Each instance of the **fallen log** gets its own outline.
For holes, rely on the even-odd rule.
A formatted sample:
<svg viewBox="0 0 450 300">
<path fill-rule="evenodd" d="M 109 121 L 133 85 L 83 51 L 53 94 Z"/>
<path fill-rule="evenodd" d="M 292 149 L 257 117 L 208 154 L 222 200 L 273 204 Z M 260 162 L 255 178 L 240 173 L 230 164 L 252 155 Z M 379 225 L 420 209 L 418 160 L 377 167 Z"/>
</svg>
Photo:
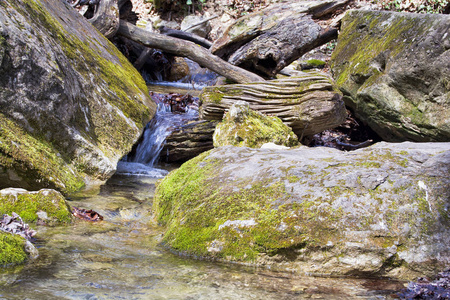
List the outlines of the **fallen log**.
<svg viewBox="0 0 450 300">
<path fill-rule="evenodd" d="M 208 40 L 196 35 L 192 33 L 186 32 L 185 31 L 168 28 L 162 25 L 159 29 L 160 33 L 164 35 L 174 37 L 185 40 L 193 42 L 207 49 L 208 49 L 212 46 L 212 42 L 208 41 Z"/>
<path fill-rule="evenodd" d="M 238 83 L 246 83 L 264 81 L 263 78 L 251 72 L 238 67 L 231 64 L 210 53 L 208 50 L 192 42 L 183 40 L 176 38 L 150 32 L 135 26 L 125 21 L 120 20 L 120 25 L 117 34 L 151 48 L 156 48 L 177 56 L 187 57 L 201 65 L 221 75 Z"/>
<path fill-rule="evenodd" d="M 222 120 L 224 112 L 239 100 L 248 102 L 250 108 L 268 115 L 278 116 L 284 123 L 292 128 L 294 132 L 300 139 L 304 136 L 312 135 L 337 126 L 344 122 L 346 117 L 346 110 L 339 91 L 334 86 L 333 79 L 324 73 L 316 72 L 309 72 L 297 77 L 246 84 L 236 84 L 220 86 L 205 87 L 199 96 L 201 101 L 200 114 L 203 119 L 210 120 Z"/>
<path fill-rule="evenodd" d="M 101 0 L 98 5 L 97 9 L 94 14 L 95 15 L 91 18 L 87 20 L 108 39 L 113 37 L 116 33 L 119 27 L 119 11 L 118 0 Z"/>
<path fill-rule="evenodd" d="M 215 41 L 211 48 L 211 52 L 233 64 L 259 74 L 265 77 L 272 78 L 286 66 L 309 51 L 337 37 L 337 28 L 324 28 L 316 22 L 316 18 L 329 14 L 350 1 L 348 0 L 329 1 L 294 1 L 275 4 L 261 11 L 247 15 L 239 19 L 226 30 L 222 37 Z"/>
</svg>

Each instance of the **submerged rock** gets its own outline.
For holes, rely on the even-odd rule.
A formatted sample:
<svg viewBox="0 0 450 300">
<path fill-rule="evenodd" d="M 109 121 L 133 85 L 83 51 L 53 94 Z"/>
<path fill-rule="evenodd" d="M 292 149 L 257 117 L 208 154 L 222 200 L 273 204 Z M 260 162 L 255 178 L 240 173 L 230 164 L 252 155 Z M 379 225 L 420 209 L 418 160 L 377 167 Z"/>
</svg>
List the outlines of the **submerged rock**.
<svg viewBox="0 0 450 300">
<path fill-rule="evenodd" d="M 272 116 L 266 116 L 258 112 L 251 110 L 248 103 L 243 101 L 238 101 L 230 107 L 228 112 L 224 117 L 223 121 L 217 125 L 213 136 L 214 146 L 217 147 L 228 145 L 245 147 L 258 148 L 264 144 L 270 142 L 283 146 L 290 147 L 298 145 L 298 138 L 287 125 L 284 124 L 278 117 Z"/>
<path fill-rule="evenodd" d="M 259 149 L 226 146 L 209 151 L 187 162 L 163 179 L 157 188 L 154 204 L 157 220 L 166 227 L 164 242 L 174 249 L 191 255 L 268 265 L 273 268 L 313 274 L 378 276 L 382 275 L 410 279 L 420 276 L 434 274 L 448 267 L 450 260 L 450 217 L 450 143 L 411 143 L 391 144 L 383 142 L 348 153 L 325 147 L 310 148 L 304 147 L 287 150 Z"/>
<path fill-rule="evenodd" d="M 149 97 L 145 82 L 140 75 L 120 52 L 65 1 L 24 1 L 6 0 L 0 6 L 0 187 L 19 187 L 28 189 L 55 188 L 64 192 L 73 191 L 92 181 L 105 180 L 114 173 L 117 161 L 128 152 L 141 133 L 143 128 L 155 112 L 156 106 Z"/>
<path fill-rule="evenodd" d="M 330 62 L 336 83 L 344 94 L 344 101 L 355 113 L 356 117 L 364 121 L 382 138 L 387 141 L 450 141 L 450 16 L 441 14 L 419 14 L 376 11 L 349 11 L 343 19 L 337 45 Z"/>
</svg>

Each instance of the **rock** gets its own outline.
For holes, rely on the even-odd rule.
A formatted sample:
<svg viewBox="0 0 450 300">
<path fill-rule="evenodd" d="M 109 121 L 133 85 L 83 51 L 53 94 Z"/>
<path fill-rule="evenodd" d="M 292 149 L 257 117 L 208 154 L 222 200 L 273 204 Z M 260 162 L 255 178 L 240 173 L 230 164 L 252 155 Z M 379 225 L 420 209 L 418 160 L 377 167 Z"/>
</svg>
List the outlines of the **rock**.
<svg viewBox="0 0 450 300">
<path fill-rule="evenodd" d="M 450 259 L 450 143 L 415 143 L 407 142 L 395 144 L 382 142 L 369 147 L 349 152 L 323 147 L 312 148 L 302 147 L 287 150 L 257 149 L 227 146 L 214 149 L 187 162 L 160 182 L 154 198 L 154 209 L 159 223 L 167 227 L 162 241 L 174 249 L 190 255 L 265 265 L 275 270 L 289 270 L 294 272 L 335 276 L 347 275 L 358 276 L 384 276 L 408 279 L 436 273 L 449 267 Z"/>
<path fill-rule="evenodd" d="M 188 122 L 179 128 L 176 129 L 166 138 L 165 143 L 160 155 L 160 160 L 165 162 L 174 163 L 182 163 L 197 156 L 198 155 L 213 148 L 213 134 L 218 121 L 197 120 L 199 119 Z"/>
<path fill-rule="evenodd" d="M 105 180 L 114 173 L 118 160 L 129 151 L 140 135 L 144 126 L 154 114 L 156 106 L 151 100 L 144 80 L 120 52 L 65 1 L 22 1 L 6 0 L 0 6 L 0 187 L 20 187 L 28 189 L 53 188 L 66 192 L 77 190 L 87 183 Z"/>
<path fill-rule="evenodd" d="M 28 256 L 25 250 L 27 243 L 26 239 L 18 235 L 13 234 L 0 231 L 0 266 L 6 266 L 15 265 L 23 263 L 27 260 Z M 31 250 L 30 246 L 26 248 Z"/>
<path fill-rule="evenodd" d="M 188 15 L 182 21 L 180 26 L 182 31 L 184 31 L 195 34 L 203 38 L 206 38 L 208 34 L 209 34 L 211 30 L 211 26 L 208 21 L 199 25 L 195 27 L 190 27 L 196 24 L 201 22 L 203 19 L 203 17 L 194 15 Z"/>
<path fill-rule="evenodd" d="M 170 72 L 168 79 L 170 81 L 177 81 L 185 77 L 185 76 L 189 75 L 189 67 L 184 58 L 180 57 L 174 57 L 174 59 L 171 65 Z"/>
<path fill-rule="evenodd" d="M 298 145 L 298 137 L 293 133 L 291 128 L 284 124 L 278 117 L 272 116 L 266 116 L 258 112 L 249 109 L 249 104 L 244 101 L 236 101 L 230 108 L 228 112 L 224 117 L 223 121 L 217 125 L 213 136 L 214 146 L 217 147 L 229 145 L 243 147 L 260 148 L 263 144 L 271 142 L 278 145 L 290 147 Z"/>
<path fill-rule="evenodd" d="M 0 190 L 0 215 L 16 213 L 26 223 L 41 221 L 39 222 L 49 225 L 54 225 L 63 224 L 71 222 L 72 218 L 71 212 L 67 203 L 63 195 L 59 191 L 48 189 L 42 189 L 38 191 L 28 191 L 24 189 L 16 188 L 8 188 Z"/>
<path fill-rule="evenodd" d="M 338 90 L 334 88 L 334 82 L 327 74 L 318 72 L 308 72 L 300 76 L 255 83 L 205 87 L 199 96 L 202 103 L 200 110 L 201 117 L 208 120 L 221 120 L 225 111 L 235 102 L 240 100 L 248 102 L 252 110 L 279 117 L 284 123 L 292 128 L 295 134 L 299 137 L 316 134 L 326 129 L 336 127 L 345 121 L 346 114 L 345 107 Z"/>
<path fill-rule="evenodd" d="M 338 86 L 344 94 L 344 101 L 355 113 L 358 118 L 364 121 L 381 137 L 387 141 L 450 141 L 450 16 L 441 14 L 419 14 L 378 11 L 349 11 L 343 19 L 338 42 L 331 59 L 331 67 Z"/>
</svg>

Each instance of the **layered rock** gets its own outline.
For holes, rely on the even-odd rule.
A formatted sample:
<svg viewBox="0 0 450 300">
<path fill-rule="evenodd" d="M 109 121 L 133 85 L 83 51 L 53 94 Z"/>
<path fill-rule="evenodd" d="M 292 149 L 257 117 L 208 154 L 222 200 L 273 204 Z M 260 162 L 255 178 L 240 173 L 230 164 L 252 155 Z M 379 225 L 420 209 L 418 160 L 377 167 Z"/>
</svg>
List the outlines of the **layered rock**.
<svg viewBox="0 0 450 300">
<path fill-rule="evenodd" d="M 218 122 L 217 121 L 197 120 L 193 120 L 174 130 L 166 139 L 160 155 L 160 160 L 165 162 L 174 163 L 181 163 L 193 158 L 200 154 L 213 148 L 213 136 L 215 128 Z"/>
<path fill-rule="evenodd" d="M 270 143 L 283 146 L 290 147 L 298 145 L 298 138 L 287 125 L 284 124 L 278 117 L 272 116 L 266 116 L 258 112 L 249 109 L 249 103 L 242 101 L 237 101 L 230 109 L 224 117 L 223 121 L 217 125 L 213 136 L 214 146 L 217 147 L 229 145 L 244 147 L 260 148 L 263 144 Z"/>
<path fill-rule="evenodd" d="M 199 96 L 202 103 L 200 113 L 202 118 L 210 120 L 221 120 L 225 111 L 235 102 L 241 100 L 249 103 L 250 109 L 261 112 L 267 115 L 273 115 L 278 117 L 286 124 L 291 127 L 298 137 L 314 134 L 339 125 L 345 120 L 346 114 L 345 107 L 338 90 L 334 88 L 333 80 L 324 73 L 312 72 L 302 74 L 301 76 L 247 84 L 233 84 L 221 86 L 205 87 Z"/>
<path fill-rule="evenodd" d="M 163 241 L 174 249 L 191 255 L 268 265 L 273 269 L 281 269 L 304 273 L 327 275 L 384 275 L 401 278 L 411 278 L 435 273 L 449 267 L 450 259 L 450 223 L 449 219 L 450 199 L 450 143 L 411 143 L 391 144 L 383 142 L 367 148 L 346 152 L 324 147 L 311 148 L 303 147 L 287 150 L 255 149 L 229 146 L 217 148 L 187 162 L 162 180 L 156 191 L 154 206 L 158 221 L 167 228 Z"/>
<path fill-rule="evenodd" d="M 337 45 L 331 60 L 331 67 L 338 86 L 344 94 L 344 100 L 347 106 L 353 109 L 357 117 L 366 122 L 379 136 L 388 141 L 450 141 L 450 28 L 450 16 L 439 14 L 418 14 L 375 11 L 350 11 L 344 17 Z"/>
<path fill-rule="evenodd" d="M 16 1 L 2 1 L 0 8 L 0 187 L 22 187 L 28 189 L 38 189 L 42 187 L 52 187 L 68 193 L 88 183 L 97 180 L 105 180 L 113 174 L 118 160 L 131 149 L 132 144 L 137 140 L 143 128 L 154 113 L 156 107 L 149 97 L 147 88 L 141 76 L 115 47 L 64 1 L 49 2 L 36 0 Z"/>
</svg>

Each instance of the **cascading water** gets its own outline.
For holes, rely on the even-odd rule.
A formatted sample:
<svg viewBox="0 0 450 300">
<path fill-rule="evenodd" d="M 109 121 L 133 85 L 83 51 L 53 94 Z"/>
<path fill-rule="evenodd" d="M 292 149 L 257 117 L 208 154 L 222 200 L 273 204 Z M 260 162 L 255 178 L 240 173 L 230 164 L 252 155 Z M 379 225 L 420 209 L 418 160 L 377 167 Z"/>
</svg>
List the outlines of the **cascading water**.
<svg viewBox="0 0 450 300">
<path fill-rule="evenodd" d="M 134 150 L 120 161 L 117 167 L 117 174 L 126 175 L 141 175 L 155 177 L 162 177 L 168 174 L 166 170 L 159 169 L 154 167 L 157 163 L 166 138 L 177 128 L 181 126 L 188 121 L 198 117 L 198 112 L 197 101 L 188 95 L 183 96 L 179 95 L 170 95 L 165 96 L 155 93 L 153 98 L 158 105 L 158 108 L 154 118 L 147 125 L 144 130 L 141 141 Z"/>
</svg>

